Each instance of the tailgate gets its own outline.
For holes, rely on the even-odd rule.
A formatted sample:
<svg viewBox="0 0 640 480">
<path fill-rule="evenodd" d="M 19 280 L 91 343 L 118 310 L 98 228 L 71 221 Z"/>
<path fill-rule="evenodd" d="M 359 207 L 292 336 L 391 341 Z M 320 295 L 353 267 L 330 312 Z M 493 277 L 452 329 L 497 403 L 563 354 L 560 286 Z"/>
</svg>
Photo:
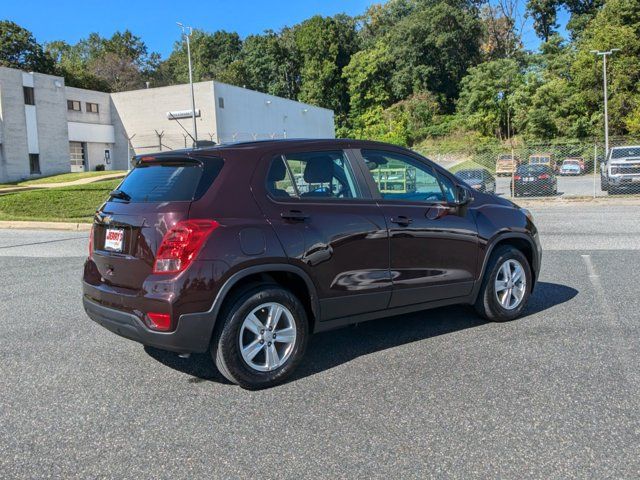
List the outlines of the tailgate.
<svg viewBox="0 0 640 480">
<path fill-rule="evenodd" d="M 143 156 L 136 166 L 110 195 L 110 199 L 96 213 L 93 231 L 93 259 L 101 277 L 100 281 L 118 287 L 140 290 L 148 276 L 152 274 L 156 254 L 165 234 L 179 222 L 189 218 L 189 210 L 192 202 L 199 199 L 211 186 L 221 170 L 224 162 L 221 158 L 211 157 L 202 160 L 178 155 Z"/>
<path fill-rule="evenodd" d="M 131 289 L 140 289 L 146 279 L 152 272 L 156 252 L 166 232 L 178 222 L 188 218 L 190 202 L 180 202 L 157 204 L 121 204 L 109 201 L 96 216 L 93 234 L 94 255 L 93 259 L 104 282 L 116 286 Z M 110 233 L 110 241 L 106 240 Z"/>
</svg>

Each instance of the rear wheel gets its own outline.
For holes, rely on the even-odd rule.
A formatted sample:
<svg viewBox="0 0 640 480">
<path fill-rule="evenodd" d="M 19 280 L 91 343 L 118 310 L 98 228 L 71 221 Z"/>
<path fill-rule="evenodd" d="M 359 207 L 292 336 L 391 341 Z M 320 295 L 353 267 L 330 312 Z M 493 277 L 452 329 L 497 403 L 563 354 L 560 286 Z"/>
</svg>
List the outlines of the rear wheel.
<svg viewBox="0 0 640 480">
<path fill-rule="evenodd" d="M 493 252 L 486 269 L 481 288 L 474 306 L 478 314 L 489 321 L 508 321 L 517 318 L 525 307 L 531 292 L 532 280 L 531 268 L 527 259 L 522 252 L 510 246 L 502 246 Z"/>
<path fill-rule="evenodd" d="M 248 389 L 257 389 L 270 387 L 279 384 L 292 374 L 304 355 L 308 337 L 308 325 L 306 313 L 302 304 L 291 292 L 276 285 L 267 285 L 253 288 L 233 299 L 219 320 L 224 322 L 217 330 L 211 344 L 211 354 L 220 373 L 230 381 Z"/>
</svg>

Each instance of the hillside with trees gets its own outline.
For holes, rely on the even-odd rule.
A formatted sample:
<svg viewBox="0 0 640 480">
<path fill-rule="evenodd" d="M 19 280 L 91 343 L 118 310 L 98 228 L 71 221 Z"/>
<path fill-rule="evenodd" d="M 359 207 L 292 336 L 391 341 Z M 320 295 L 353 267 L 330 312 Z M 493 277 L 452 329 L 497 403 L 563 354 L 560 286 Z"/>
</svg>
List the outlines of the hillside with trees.
<svg viewBox="0 0 640 480">
<path fill-rule="evenodd" d="M 391 0 L 371 7 L 360 16 L 313 17 L 290 27 L 242 38 L 235 32 L 193 30 L 192 47 L 195 81 L 212 79 L 334 109 L 339 136 L 378 139 L 411 146 L 427 142 L 446 142 L 456 138 L 466 142 L 502 142 L 515 138 L 530 141 L 548 141 L 559 138 L 592 139 L 602 132 L 602 61 L 589 51 L 597 49 L 621 48 L 609 61 L 611 135 L 640 135 L 640 2 L 632 0 L 529 0 L 523 6 L 516 0 Z M 62 75 L 68 85 L 107 91 L 123 90 L 187 82 L 188 76 L 185 44 L 178 39 L 167 59 L 149 51 L 143 39 L 128 31 L 117 32 L 108 39 L 94 33 L 73 45 L 60 40 L 40 46 L 29 31 L 12 22 L 0 21 L 0 65 Z M 542 42 L 538 52 L 525 50 L 522 40 L 526 14 Z M 570 15 L 565 39 L 558 34 L 558 9 L 565 9 Z"/>
</svg>

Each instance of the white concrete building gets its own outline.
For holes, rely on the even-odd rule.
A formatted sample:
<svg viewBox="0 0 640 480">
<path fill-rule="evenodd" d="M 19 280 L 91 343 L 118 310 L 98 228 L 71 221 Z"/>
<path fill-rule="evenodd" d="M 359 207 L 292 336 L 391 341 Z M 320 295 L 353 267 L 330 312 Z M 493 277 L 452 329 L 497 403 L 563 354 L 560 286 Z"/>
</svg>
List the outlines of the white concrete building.
<svg viewBox="0 0 640 480">
<path fill-rule="evenodd" d="M 162 150 L 173 150 L 192 146 L 193 127 L 189 84 L 145 89 L 111 94 L 65 86 L 64 78 L 0 67 L 0 183 L 72 171 L 94 170 L 101 165 L 106 169 L 126 169 L 131 155 Z M 197 138 L 218 143 L 275 138 L 334 138 L 333 111 L 213 81 L 195 83 Z"/>
</svg>

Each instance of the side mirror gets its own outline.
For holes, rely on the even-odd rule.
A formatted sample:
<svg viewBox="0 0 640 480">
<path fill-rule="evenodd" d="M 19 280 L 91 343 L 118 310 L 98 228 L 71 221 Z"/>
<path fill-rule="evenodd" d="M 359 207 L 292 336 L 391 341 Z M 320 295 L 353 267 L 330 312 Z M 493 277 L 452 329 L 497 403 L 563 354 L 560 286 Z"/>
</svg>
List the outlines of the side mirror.
<svg viewBox="0 0 640 480">
<path fill-rule="evenodd" d="M 466 205 L 472 201 L 472 196 L 470 191 L 466 188 L 460 185 L 456 185 L 456 196 L 455 205 L 462 206 Z"/>
</svg>

